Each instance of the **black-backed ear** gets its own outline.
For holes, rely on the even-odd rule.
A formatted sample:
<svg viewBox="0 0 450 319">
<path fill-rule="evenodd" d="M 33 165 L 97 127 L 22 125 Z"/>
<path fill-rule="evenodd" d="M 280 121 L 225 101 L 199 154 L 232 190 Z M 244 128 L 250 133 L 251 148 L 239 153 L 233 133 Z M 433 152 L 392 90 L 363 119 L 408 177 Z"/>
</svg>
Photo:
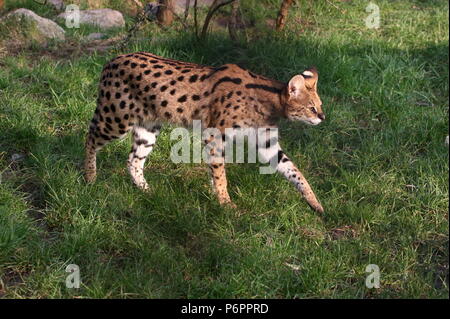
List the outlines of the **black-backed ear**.
<svg viewBox="0 0 450 319">
<path fill-rule="evenodd" d="M 316 68 L 315 67 L 311 67 L 302 72 L 302 75 L 305 79 L 305 86 L 311 89 L 316 87 L 318 79 L 318 72 Z"/>
<path fill-rule="evenodd" d="M 290 98 L 296 98 L 300 97 L 302 92 L 305 88 L 305 80 L 303 76 L 301 75 L 297 75 L 293 77 L 292 77 L 288 84 L 288 94 Z"/>
</svg>

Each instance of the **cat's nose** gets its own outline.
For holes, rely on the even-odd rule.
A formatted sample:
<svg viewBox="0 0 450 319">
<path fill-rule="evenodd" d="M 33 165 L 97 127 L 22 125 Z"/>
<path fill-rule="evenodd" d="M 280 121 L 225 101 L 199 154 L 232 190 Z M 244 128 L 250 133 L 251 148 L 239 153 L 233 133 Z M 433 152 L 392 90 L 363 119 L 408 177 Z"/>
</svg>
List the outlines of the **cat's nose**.
<svg viewBox="0 0 450 319">
<path fill-rule="evenodd" d="M 319 113 L 318 115 L 319 119 L 324 120 L 325 120 L 325 116 L 324 113 Z"/>
</svg>

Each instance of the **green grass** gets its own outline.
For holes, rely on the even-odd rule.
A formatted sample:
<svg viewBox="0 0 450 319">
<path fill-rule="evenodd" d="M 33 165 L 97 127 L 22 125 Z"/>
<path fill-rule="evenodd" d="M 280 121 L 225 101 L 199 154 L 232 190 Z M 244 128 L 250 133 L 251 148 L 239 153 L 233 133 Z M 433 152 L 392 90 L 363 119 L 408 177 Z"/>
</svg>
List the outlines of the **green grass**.
<svg viewBox="0 0 450 319">
<path fill-rule="evenodd" d="M 138 36 L 151 38 L 133 42 L 126 49 L 57 59 L 28 50 L 4 58 L 0 64 L 0 295 L 6 298 L 333 298 L 448 298 L 448 148 L 443 144 L 448 132 L 448 1 L 377 1 L 381 14 L 381 27 L 375 30 L 364 27 L 366 1 L 301 1 L 291 13 L 286 29 L 279 35 L 270 31 L 263 21 L 274 17 L 280 1 L 244 2 L 243 12 L 258 28 L 248 30 L 251 41 L 233 45 L 225 32 L 216 31 L 204 42 L 198 43 L 189 31 L 161 30 L 151 24 Z M 174 164 L 170 162 L 170 128 L 165 129 L 146 167 L 145 175 L 152 187 L 152 194 L 142 193 L 132 185 L 124 164 L 131 146 L 129 139 L 113 143 L 99 153 L 99 175 L 96 184 L 85 185 L 81 171 L 84 137 L 95 106 L 97 83 L 103 64 L 118 53 L 143 50 L 173 58 L 207 64 L 239 63 L 257 73 L 285 81 L 309 65 L 316 65 L 320 71 L 319 88 L 327 118 L 320 126 L 310 127 L 285 121 L 281 123 L 281 145 L 307 177 L 326 210 L 324 217 L 314 213 L 289 183 L 277 175 L 260 175 L 255 164 L 231 164 L 228 169 L 229 191 L 238 209 L 220 208 L 210 190 L 208 174 L 204 164 Z M 80 266 L 82 285 L 81 289 L 67 289 L 65 267 L 72 263 Z M 365 287 L 367 264 L 378 264 L 381 272 L 381 288 L 372 290 Z M 93 30 L 86 28 L 68 33 L 74 41 Z M 25 155 L 21 161 L 11 161 L 12 154 Z M 43 51 L 59 50 L 56 44 Z"/>
</svg>

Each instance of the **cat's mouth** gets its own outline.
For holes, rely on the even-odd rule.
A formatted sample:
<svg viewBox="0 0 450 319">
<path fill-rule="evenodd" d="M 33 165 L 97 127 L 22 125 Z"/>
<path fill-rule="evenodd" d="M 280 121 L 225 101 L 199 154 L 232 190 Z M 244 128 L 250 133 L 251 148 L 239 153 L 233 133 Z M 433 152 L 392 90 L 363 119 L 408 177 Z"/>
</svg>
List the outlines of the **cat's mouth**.
<svg viewBox="0 0 450 319">
<path fill-rule="evenodd" d="M 320 124 L 322 121 L 322 119 L 318 118 L 306 118 L 299 116 L 293 115 L 289 115 L 288 118 L 289 120 L 294 121 L 299 121 L 309 125 L 313 125 L 314 126 Z"/>
</svg>

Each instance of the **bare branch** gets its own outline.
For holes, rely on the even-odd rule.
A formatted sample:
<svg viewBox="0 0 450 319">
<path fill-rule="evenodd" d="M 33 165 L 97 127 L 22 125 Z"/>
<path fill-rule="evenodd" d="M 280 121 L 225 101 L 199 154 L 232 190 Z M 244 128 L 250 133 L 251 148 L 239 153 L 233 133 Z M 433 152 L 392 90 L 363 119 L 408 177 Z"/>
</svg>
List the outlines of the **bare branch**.
<svg viewBox="0 0 450 319">
<path fill-rule="evenodd" d="M 342 13 L 340 14 L 345 14 L 346 12 L 346 10 L 342 10 L 336 5 L 328 0 L 326 0 L 327 3 L 334 7 Z"/>
<path fill-rule="evenodd" d="M 145 11 L 141 10 L 137 15 L 135 23 L 129 28 L 121 43 L 118 44 L 118 49 L 123 50 L 127 44 L 128 44 L 131 39 L 137 32 L 137 31 L 141 29 L 143 25 L 147 23 L 147 16 Z"/>
<path fill-rule="evenodd" d="M 219 8 L 223 6 L 231 3 L 235 1 L 236 0 L 214 0 L 213 4 L 211 6 L 205 19 L 205 20 L 200 37 L 203 38 L 206 36 L 207 30 L 211 19 L 214 14 Z"/>
</svg>

